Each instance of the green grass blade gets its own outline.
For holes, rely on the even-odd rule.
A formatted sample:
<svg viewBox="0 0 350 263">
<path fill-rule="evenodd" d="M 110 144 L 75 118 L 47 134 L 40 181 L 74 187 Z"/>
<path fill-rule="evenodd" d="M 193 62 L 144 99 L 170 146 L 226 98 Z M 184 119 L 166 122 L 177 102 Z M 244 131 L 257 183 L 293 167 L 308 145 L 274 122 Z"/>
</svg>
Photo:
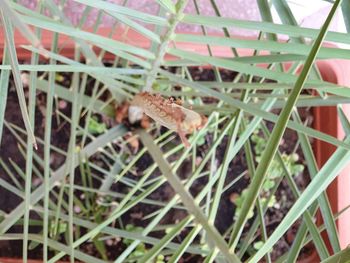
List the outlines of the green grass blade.
<svg viewBox="0 0 350 263">
<path fill-rule="evenodd" d="M 24 124 L 32 144 L 36 147 L 36 142 L 35 138 L 29 119 L 22 83 L 20 75 L 20 71 L 18 67 L 17 53 L 16 52 L 13 33 L 12 26 L 8 18 L 4 13 L 4 9 L 0 9 L 1 19 L 5 33 L 5 40 L 7 48 L 8 48 L 9 58 L 13 75 L 21 112 Z"/>
<path fill-rule="evenodd" d="M 350 5 L 349 1 L 343 1 L 342 4 L 341 9 L 342 7 L 342 12 L 345 26 L 348 33 L 350 32 Z"/>
<path fill-rule="evenodd" d="M 330 242 L 334 252 L 335 253 L 340 251 L 340 246 L 337 228 L 334 220 L 331 207 L 326 193 L 322 193 L 318 199 L 318 201 L 323 219 L 325 224 Z M 317 163 L 313 152 L 311 144 L 308 138 L 303 134 L 298 134 L 302 150 L 306 160 L 308 169 L 312 180 L 316 175 L 318 171 Z M 297 113 L 293 113 L 293 117 L 301 124 L 301 119 Z"/>
<path fill-rule="evenodd" d="M 212 45 L 217 46 L 243 48 L 247 48 L 247 47 L 258 50 L 267 50 L 273 52 L 284 52 L 304 56 L 308 55 L 311 49 L 310 45 L 295 43 L 284 43 L 275 41 L 265 40 L 251 40 L 230 38 L 214 36 L 206 36 L 186 34 L 176 34 L 175 40 L 179 42 L 187 42 L 191 43 Z M 350 57 L 348 49 L 333 48 L 321 47 L 318 57 L 319 59 L 340 58 L 349 59 Z"/>
<path fill-rule="evenodd" d="M 348 119 L 341 106 L 340 104 L 337 108 L 338 116 L 342 125 L 344 131 L 346 135 L 350 135 L 350 123 Z"/>
<path fill-rule="evenodd" d="M 176 13 L 176 8 L 174 3 L 170 0 L 156 0 L 160 6 L 161 6 L 166 10 L 171 13 L 174 14 Z"/>
<path fill-rule="evenodd" d="M 93 44 L 111 52 L 112 53 L 135 62 L 135 63 L 141 61 L 137 57 L 130 55 L 126 52 L 136 55 L 151 59 L 155 56 L 150 52 L 144 49 L 134 46 L 129 45 L 122 42 L 98 35 L 99 34 L 92 33 L 67 25 L 57 22 L 53 20 L 49 21 L 45 21 L 32 17 L 21 15 L 21 19 L 28 24 L 44 29 L 45 29 L 72 37 L 93 43 Z"/>
<path fill-rule="evenodd" d="M 161 74 L 167 77 L 175 83 L 194 88 L 199 91 L 207 94 L 221 100 L 230 105 L 236 108 L 242 109 L 253 116 L 258 116 L 270 121 L 276 123 L 278 119 L 277 115 L 275 115 L 264 110 L 259 109 L 253 105 L 249 105 L 238 100 L 232 98 L 223 93 L 217 92 L 216 90 L 208 88 L 197 83 L 183 79 L 173 74 L 163 70 L 159 70 Z M 350 145 L 333 137 L 329 135 L 307 127 L 293 121 L 288 121 L 287 127 L 306 134 L 310 136 L 335 145 L 337 146 L 341 146 L 347 149 L 350 149 Z"/>
<path fill-rule="evenodd" d="M 141 34 L 154 41 L 157 43 L 160 43 L 160 39 L 159 35 L 158 35 L 146 28 L 130 19 L 126 16 L 113 12 L 107 12 L 111 15 L 123 23 Z"/>
<path fill-rule="evenodd" d="M 144 91 L 148 91 L 152 90 L 152 86 L 156 78 L 156 76 L 166 53 L 169 45 L 175 33 L 176 26 L 180 23 L 180 19 L 183 14 L 184 9 L 186 6 L 188 2 L 188 0 L 179 0 L 177 4 L 177 7 L 176 14 L 170 15 L 172 16 L 168 18 L 170 22 L 169 27 L 162 38 L 162 40 L 160 44 L 157 48 L 155 55 L 155 59 L 152 61 L 151 66 L 145 79 L 145 85 L 143 88 Z"/>
<path fill-rule="evenodd" d="M 180 259 L 183 254 L 199 233 L 201 229 L 201 227 L 196 225 L 186 237 L 178 249 L 172 256 L 168 261 L 168 263 L 175 263 L 179 262 Z"/>
<path fill-rule="evenodd" d="M 129 16 L 133 18 L 141 21 L 145 23 L 149 23 L 153 24 L 166 26 L 168 21 L 164 18 L 152 15 L 138 11 L 122 6 L 104 1 L 98 0 L 75 0 L 73 1 L 77 2 L 109 12 L 115 12 L 119 14 Z"/>
<path fill-rule="evenodd" d="M 208 220 L 194 201 L 191 195 L 185 189 L 178 177 L 174 175 L 169 165 L 166 160 L 162 157 L 163 155 L 161 151 L 153 142 L 152 137 L 142 130 L 138 132 L 143 143 L 148 149 L 151 155 L 168 181 L 176 191 L 179 195 L 182 201 L 187 208 L 189 213 L 191 213 L 207 232 L 207 234 L 212 240 L 216 245 L 219 250 L 225 255 L 226 259 L 230 262 L 240 262 L 236 255 L 231 253 L 228 249 L 227 244 L 221 236 L 219 232 L 208 221 Z"/>
<path fill-rule="evenodd" d="M 263 246 L 250 260 L 250 262 L 257 262 L 266 252 L 270 250 L 277 241 L 293 223 L 316 199 L 327 187 L 336 177 L 343 168 L 349 163 L 350 159 L 350 152 L 339 148 L 336 151 L 326 163 L 304 191 L 299 198 L 292 207 L 279 225 Z M 348 137 L 345 141 L 350 141 Z"/>
<path fill-rule="evenodd" d="M 8 88 L 9 84 L 10 70 L 1 70 L 0 81 L 0 144 L 1 146 L 3 128 L 4 124 L 5 112 L 7 100 Z M 8 64 L 9 60 L 8 55 L 7 56 L 8 51 L 6 46 L 4 46 L 3 55 L 3 59 L 2 63 L 4 64 Z"/>
<path fill-rule="evenodd" d="M 14 12 L 7 0 L 0 0 L 0 4 L 2 9 L 7 16 L 11 21 L 14 26 L 19 30 L 24 37 L 31 42 L 33 46 L 38 47 L 42 46 L 41 45 L 39 38 L 36 36 L 28 26 L 28 25 L 24 23 L 16 12 Z"/>
<path fill-rule="evenodd" d="M 230 243 L 230 248 L 235 249 L 237 245 L 250 211 L 253 207 L 262 185 L 266 177 L 267 171 L 276 152 L 280 141 L 285 130 L 292 111 L 307 78 L 313 63 L 321 46 L 323 40 L 327 32 L 328 27 L 341 1 L 337 1 L 333 6 L 328 16 L 326 21 L 321 30 L 306 61 L 303 69 L 295 84 L 294 88 L 291 92 L 285 107 L 283 109 L 267 143 L 266 148 L 257 167 L 256 172 L 249 186 L 247 195 L 243 202 L 242 208 L 242 212 L 235 223 L 231 236 Z M 261 251 L 259 250 L 257 254 Z"/>
<path fill-rule="evenodd" d="M 91 66 L 77 62 L 73 60 L 69 59 L 57 54 L 48 52 L 47 54 L 49 58 L 61 61 L 63 63 L 67 63 L 70 65 L 59 65 L 43 64 L 39 65 L 27 64 L 19 64 L 19 70 L 22 71 L 38 72 L 42 71 L 49 72 L 71 72 L 92 73 L 96 73 L 107 76 L 117 77 L 126 75 L 144 75 L 146 70 L 139 69 L 117 68 L 110 68 L 95 66 Z M 11 66 L 7 64 L 0 65 L 0 70 L 10 70 Z M 24 48 L 39 54 L 39 50 L 28 46 L 21 46 Z"/>
<path fill-rule="evenodd" d="M 325 260 L 322 261 L 322 263 L 332 263 L 349 262 L 350 260 L 350 247 L 348 247 L 344 249 L 333 255 Z"/>
<path fill-rule="evenodd" d="M 262 1 L 257 1 L 258 6 L 261 18 L 262 18 L 262 21 L 269 22 L 273 23 L 273 20 L 271 12 L 268 1 L 266 0 L 260 0 Z M 267 33 L 266 35 L 267 39 L 275 41 L 277 41 L 277 35 L 275 34 Z"/>
<path fill-rule="evenodd" d="M 27 140 L 26 163 L 25 197 L 25 209 L 23 229 L 23 248 L 22 250 L 24 263 L 26 263 L 28 259 L 28 235 L 29 231 L 30 211 L 30 196 L 32 188 L 32 182 L 33 160 L 33 148 L 30 144 L 30 140 Z M 28 105 L 29 117 L 32 127 L 35 127 L 35 117 L 36 95 L 36 88 L 37 72 L 30 72 L 29 87 L 30 92 L 29 95 L 29 101 Z M 37 64 L 39 61 L 39 55 L 32 52 L 31 64 Z M 41 35 L 40 30 L 36 30 L 38 37 Z M 38 9 L 42 9 L 40 3 Z"/>
<path fill-rule="evenodd" d="M 294 82 L 298 79 L 296 76 L 288 73 L 284 73 L 262 68 L 233 60 L 230 60 L 222 58 L 212 57 L 200 55 L 193 52 L 184 51 L 184 50 L 170 48 L 167 52 L 171 54 L 183 58 L 190 58 L 191 60 L 205 64 L 211 64 L 211 65 L 251 75 L 263 77 L 269 79 L 278 81 L 284 83 L 289 83 Z M 310 84 L 313 83 L 317 85 L 325 82 L 318 80 L 310 80 L 306 81 Z"/>
<path fill-rule="evenodd" d="M 161 239 L 159 243 L 150 250 L 139 260 L 138 259 L 138 263 L 144 263 L 151 262 L 171 240 L 178 235 L 179 231 L 180 231 L 193 219 L 192 216 L 188 216 L 184 219 L 173 228 L 172 228 L 170 232 Z"/>
<path fill-rule="evenodd" d="M 304 214 L 304 221 L 311 235 L 312 235 L 313 241 L 320 257 L 323 258 L 327 258 L 329 255 L 328 251 L 322 238 L 319 234 L 316 226 L 313 220 L 312 214 L 307 210 Z M 276 156 L 277 160 L 284 171 L 289 186 L 296 200 L 300 197 L 300 193 L 298 187 L 294 181 L 294 180 L 282 158 L 281 154 L 278 150 Z M 303 147 L 305 154 L 309 154 L 306 159 L 309 165 L 310 159 L 314 161 L 312 151 L 310 156 L 310 152 L 306 151 L 310 149 L 305 146 L 305 142 L 306 138 L 301 137 L 301 143 Z M 265 124 L 263 129 L 265 136 L 271 136 Z M 311 163 L 312 168 L 308 167 L 311 171 L 313 167 Z"/>
<path fill-rule="evenodd" d="M 44 147 L 44 181 L 43 185 L 44 189 L 44 206 L 43 229 L 43 261 L 46 262 L 48 261 L 48 246 L 49 224 L 49 217 L 48 213 L 49 205 L 50 179 L 50 175 L 51 171 L 50 167 L 51 151 L 50 152 L 51 146 L 52 117 L 53 109 L 53 104 L 55 81 L 55 72 L 50 72 L 49 77 L 47 97 L 46 106 L 45 117 L 46 115 L 45 122 Z M 54 34 L 51 49 L 54 53 L 58 47 L 58 34 Z M 49 64 L 54 64 L 57 62 L 51 59 Z"/>
<path fill-rule="evenodd" d="M 187 14 L 183 17 L 182 22 L 191 24 L 195 24 L 202 25 L 210 27 L 232 27 L 250 29 L 255 31 L 258 30 L 264 32 L 274 33 L 287 35 L 291 37 L 302 37 L 315 39 L 318 35 L 319 31 L 315 29 L 305 28 L 297 26 L 276 24 L 267 22 L 240 20 L 229 18 L 217 17 L 213 16 L 195 15 L 191 15 Z M 349 34 L 335 32 L 329 31 L 324 40 L 337 42 L 346 44 L 350 44 L 350 38 Z"/>
<path fill-rule="evenodd" d="M 75 250 L 75 254 L 76 258 L 83 262 L 92 263 L 105 263 L 105 262 L 97 258 L 77 250 Z M 59 242 L 49 239 L 48 241 L 48 245 L 53 249 L 59 251 L 63 251 L 67 252 L 68 255 L 69 253 L 69 247 Z M 1 236 L 1 239 L 6 240 L 22 240 L 24 235 L 20 234 L 7 234 Z M 29 234 L 29 239 L 38 243 L 43 243 L 43 241 L 42 236 L 35 234 Z"/>
<path fill-rule="evenodd" d="M 14 194 L 23 199 L 24 199 L 24 195 L 23 191 L 20 190 L 13 185 L 4 180 L 5 179 L 0 178 L 0 181 L 1 187 Z"/>
<path fill-rule="evenodd" d="M 103 134 L 98 137 L 84 148 L 81 150 L 81 154 L 85 155 L 87 157 L 92 156 L 90 155 L 95 154 L 98 149 L 105 146 L 113 140 L 114 140 L 120 136 L 124 135 L 126 131 L 123 126 L 115 126 L 109 130 L 104 134 Z M 23 216 L 24 212 L 24 203 L 20 204 L 8 214 L 8 215 L 0 224 L 0 233 L 4 233 Z M 54 172 L 50 178 L 50 189 L 52 189 L 57 181 L 61 180 L 65 177 L 67 173 L 65 164 L 58 169 Z M 30 200 L 31 205 L 34 205 L 43 197 L 44 193 L 44 187 L 40 185 L 31 195 L 31 202 Z"/>
</svg>

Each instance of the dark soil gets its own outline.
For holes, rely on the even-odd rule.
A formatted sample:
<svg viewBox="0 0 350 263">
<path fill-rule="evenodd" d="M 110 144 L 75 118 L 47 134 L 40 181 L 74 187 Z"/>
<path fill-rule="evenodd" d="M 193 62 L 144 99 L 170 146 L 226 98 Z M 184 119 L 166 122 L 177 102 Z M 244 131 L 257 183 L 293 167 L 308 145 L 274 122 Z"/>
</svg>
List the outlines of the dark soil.
<svg viewBox="0 0 350 263">
<path fill-rule="evenodd" d="M 223 194 L 215 225 L 222 234 L 232 225 L 235 212 L 235 206 L 230 199 L 233 193 L 239 194 L 248 185 L 249 179 L 247 175 Z M 269 209 L 265 219 L 268 234 L 272 233 L 292 205 L 295 200 L 286 181 L 283 180 L 276 194 L 276 198 L 280 205 L 279 209 Z M 18 142 L 8 129 L 4 127 L 0 156 L 13 172 L 17 174 L 10 164 L 10 159 L 23 169 L 25 168 L 25 161 L 19 151 Z M 146 226 L 149 221 L 142 218 L 154 212 L 159 208 L 151 205 L 138 205 L 122 216 L 122 221 L 140 227 Z M 70 124 L 61 119 L 58 123 L 56 116 L 53 116 L 52 143 L 62 149 L 67 149 L 70 136 Z M 5 118 L 7 122 L 23 127 L 16 93 L 13 87 L 9 91 Z M 297 222 L 290 231 L 286 233 L 274 248 L 272 255 L 273 260 L 288 251 L 293 241 L 295 232 L 300 222 Z M 229 165 L 226 183 L 230 182 L 247 169 L 243 150 L 236 157 Z M 0 257 L 20 257 L 22 253 L 22 243 L 18 241 L 0 241 Z M 21 198 L 15 196 L 0 186 L 0 211 L 9 212 L 21 202 Z M 36 124 L 35 132 L 37 136 L 43 138 L 45 117 L 42 113 L 41 106 L 45 108 L 46 100 L 45 94 L 39 93 L 37 97 Z M 169 184 L 165 183 L 147 198 L 166 202 L 171 200 L 175 193 Z M 297 142 L 297 136 L 295 132 L 288 130 L 285 134 L 283 143 L 280 147 L 281 152 L 292 153 Z M 126 176 L 131 179 L 137 180 L 139 175 L 154 162 L 148 154 L 144 154 L 142 158 L 137 162 L 135 172 Z M 185 210 L 173 209 L 162 219 L 161 224 L 174 224 L 187 216 Z M 107 243 L 108 257 L 112 260 L 125 249 L 125 244 L 120 240 L 116 240 L 112 243 Z M 196 80 L 213 80 L 215 76 L 212 70 L 191 69 L 192 77 Z M 188 178 L 191 174 L 192 160 L 186 160 L 177 173 L 182 178 Z M 204 157 L 213 140 L 210 134 L 205 137 L 206 142 L 204 145 L 197 147 L 197 156 Z M 194 183 L 190 190 L 194 197 L 207 182 L 207 177 L 203 177 Z M 304 188 L 308 182 L 309 178 L 306 170 L 295 178 L 300 190 Z M 219 166 L 224 156 L 228 138 L 225 138 L 217 150 L 217 165 Z M 64 157 L 54 152 L 51 161 L 51 166 L 54 170 L 64 162 Z M 94 256 L 100 256 L 92 242 L 80 247 L 85 251 Z M 203 260 L 198 256 L 185 254 L 181 262 L 200 262 Z M 221 74 L 223 81 L 232 81 L 235 76 L 233 72 L 222 70 Z M 126 192 L 127 188 L 122 184 L 114 184 L 110 190 L 120 193 Z M 30 258 L 42 258 L 42 252 L 40 247 L 30 251 Z M 0 177 L 12 184 L 11 180 L 0 165 Z M 70 86 L 70 75 L 65 73 L 62 85 Z M 70 112 L 70 104 L 59 109 L 69 116 Z M 309 118 L 311 113 L 304 109 L 301 114 L 304 119 Z M 99 160 L 99 156 L 95 156 L 92 160 L 102 166 L 104 165 L 103 160 Z M 88 81 L 87 93 L 91 92 L 94 82 Z M 21 232 L 22 227 L 18 225 L 10 230 L 14 232 Z M 162 237 L 164 231 L 152 232 L 153 236 Z M 81 182 L 81 176 L 77 170 L 76 182 Z M 188 234 L 183 232 L 177 241 L 179 242 Z M 150 179 L 157 177 L 160 173 L 157 169 Z M 38 155 L 43 156 L 43 148 L 39 146 Z M 300 163 L 303 163 L 303 155 L 299 148 Z M 182 143 L 177 137 L 172 143 L 177 144 Z M 84 193 L 76 191 L 78 197 Z M 23 184 L 23 180 L 18 176 L 18 180 Z M 99 186 L 98 182 L 94 181 L 95 187 Z M 274 125 L 270 124 L 268 128 L 272 129 Z M 86 231 L 81 228 L 81 235 Z M 39 179 L 34 176 L 32 181 Z M 167 130 L 162 128 L 161 132 Z M 246 229 L 250 228 L 248 223 Z M 246 258 L 250 256 L 247 252 Z M 38 216 L 33 214 L 33 218 Z M 259 235 L 256 240 L 260 240 Z M 305 254 L 309 254 L 306 249 Z M 206 99 L 210 101 L 211 97 Z"/>
</svg>

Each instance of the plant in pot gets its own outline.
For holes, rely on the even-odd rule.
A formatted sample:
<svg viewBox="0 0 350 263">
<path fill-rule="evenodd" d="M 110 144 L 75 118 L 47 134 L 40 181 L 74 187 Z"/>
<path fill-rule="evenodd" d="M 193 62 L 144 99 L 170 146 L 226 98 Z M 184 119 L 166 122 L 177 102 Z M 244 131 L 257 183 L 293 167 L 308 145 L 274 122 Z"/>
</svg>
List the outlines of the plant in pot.
<svg viewBox="0 0 350 263">
<path fill-rule="evenodd" d="M 215 16 L 206 16 L 200 13 L 200 1 L 154 1 L 159 13 L 151 14 L 122 5 L 101 1 L 76 0 L 84 9 L 78 24 L 73 25 L 62 11 L 64 2 L 40 1 L 33 10 L 12 1 L 2 1 L 1 14 L 3 40 L 0 84 L 1 192 L 2 196 L 0 228 L 1 256 L 20 256 L 25 262 L 32 257 L 48 262 L 63 260 L 90 262 L 221 262 L 295 261 L 301 259 L 343 262 L 349 258 L 348 240 L 345 229 L 350 199 L 343 201 L 333 212 L 326 190 L 350 161 L 349 122 L 346 115 L 350 94 L 346 87 L 350 79 L 332 66 L 336 58 L 349 59 L 349 51 L 343 48 L 323 46 L 323 41 L 349 44 L 349 34 L 329 32 L 329 25 L 337 10 L 343 8 L 344 20 L 348 24 L 349 2 L 334 1 L 324 23 L 318 31 L 298 26 L 286 1 L 257 1 L 263 22 L 247 21 L 221 17 L 219 4 L 210 0 Z M 339 132 L 333 133 L 320 110 L 325 106 L 337 107 Z M 237 39 L 230 35 L 230 27 L 259 30 L 257 39 Z M 181 34 L 175 30 L 182 23 L 201 26 L 202 34 Z M 100 27 L 103 16 L 114 18 L 115 24 L 101 33 Z M 84 25 L 91 12 L 97 12 L 97 17 L 89 31 Z M 336 200 L 347 196 L 338 183 L 335 187 Z M 271 13 L 272 6 L 277 12 L 283 24 L 274 24 Z M 188 4 L 194 4 L 195 15 L 184 12 Z M 288 42 L 278 42 L 277 34 L 288 35 Z M 339 60 L 336 64 L 346 73 L 348 64 Z M 313 153 L 312 142 L 317 139 L 317 155 Z M 219 30 L 212 36 L 208 30 L 213 27 Z M 309 126 L 315 116 L 317 129 Z M 27 39 L 26 45 L 15 45 L 23 42 L 19 35 Z M 309 107 L 317 107 L 319 113 L 313 114 Z M 30 54 L 30 61 L 23 61 L 25 54 Z M 345 133 L 345 139 L 341 138 L 340 127 Z M 342 175 L 342 182 L 348 180 Z"/>
</svg>

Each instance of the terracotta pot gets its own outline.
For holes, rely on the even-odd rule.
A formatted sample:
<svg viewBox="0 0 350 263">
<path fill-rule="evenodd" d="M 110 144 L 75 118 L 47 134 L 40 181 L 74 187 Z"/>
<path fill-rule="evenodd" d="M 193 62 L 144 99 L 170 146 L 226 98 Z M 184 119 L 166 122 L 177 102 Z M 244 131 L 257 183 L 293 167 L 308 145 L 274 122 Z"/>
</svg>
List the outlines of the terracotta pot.
<svg viewBox="0 0 350 263">
<path fill-rule="evenodd" d="M 333 212 L 338 212 L 350 204 L 350 165 L 348 165 L 338 176 L 327 189 L 328 196 Z M 344 139 L 344 131 L 338 116 L 336 107 L 316 107 L 313 109 L 314 121 L 314 128 L 331 135 L 340 139 Z M 350 87 L 350 61 L 346 60 L 332 60 L 328 61 L 321 61 L 317 63 L 324 80 L 344 86 Z M 350 244 L 350 210 L 348 210 L 342 214 L 336 222 L 339 234 L 340 244 L 343 249 Z M 336 147 L 327 143 L 317 140 L 316 140 L 314 144 L 315 157 L 320 167 L 324 164 L 336 149 Z M 350 105 L 343 105 L 343 109 L 348 118 L 350 117 Z"/>
<path fill-rule="evenodd" d="M 338 212 L 350 204 L 350 175 L 350 165 L 344 169 L 327 190 L 333 212 Z M 344 132 L 338 117 L 336 107 L 317 107 L 313 109 L 314 121 L 314 128 L 341 139 L 344 137 Z M 318 61 L 317 63 L 324 80 L 341 85 L 350 86 L 350 61 L 342 60 L 336 60 Z M 126 33 L 119 28 L 113 36 L 113 39 L 125 42 L 139 47 L 146 48 L 150 48 L 150 42 L 147 38 L 132 30 L 130 30 Z M 339 236 L 341 247 L 344 248 L 350 244 L 350 209 L 347 212 L 343 213 L 337 221 L 337 225 L 339 232 Z M 318 163 L 321 167 L 325 163 L 334 151 L 336 147 L 315 139 L 314 147 L 315 155 Z M 22 61 L 29 60 L 31 53 L 20 47 L 20 45 L 30 44 L 20 33 L 15 32 L 15 40 L 17 47 L 17 51 L 18 59 Z M 72 58 L 74 54 L 74 43 L 68 36 L 60 35 L 59 40 L 59 46 L 62 47 L 61 54 Z M 197 53 L 207 55 L 208 53 L 206 45 L 183 43 L 178 43 L 177 47 L 185 50 L 197 52 Z M 231 57 L 232 55 L 230 48 L 224 47 L 212 47 L 213 55 L 224 57 Z M 52 32 L 43 30 L 42 35 L 42 45 L 46 48 L 50 48 L 52 36 Z M 4 33 L 0 29 L 0 60 L 2 59 L 4 43 Z M 300 262 L 314 262 L 317 257 L 317 253 L 312 253 L 309 258 L 305 258 Z M 98 29 L 98 34 L 107 37 L 110 31 L 110 28 Z M 252 54 L 252 50 L 246 49 L 239 49 L 240 56 L 247 56 Z M 343 109 L 350 118 L 350 105 L 345 105 Z M 0 259 L 0 262 L 17 262 L 13 259 Z M 107 53 L 105 59 L 113 59 L 114 55 Z M 174 56 L 166 56 L 165 59 L 173 60 Z M 41 261 L 28 261 L 34 263 Z M 261 64 L 262 68 L 267 65 Z"/>
</svg>

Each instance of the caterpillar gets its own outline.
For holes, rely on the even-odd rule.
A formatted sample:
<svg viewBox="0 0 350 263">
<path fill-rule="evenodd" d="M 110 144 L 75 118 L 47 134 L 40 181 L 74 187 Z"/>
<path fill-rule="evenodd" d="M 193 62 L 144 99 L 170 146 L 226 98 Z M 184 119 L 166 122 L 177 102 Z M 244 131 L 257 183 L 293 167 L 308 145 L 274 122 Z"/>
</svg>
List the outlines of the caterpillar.
<svg viewBox="0 0 350 263">
<path fill-rule="evenodd" d="M 176 131 L 179 135 L 182 141 L 186 147 L 189 147 L 190 145 L 185 135 L 190 134 L 204 126 L 206 122 L 206 118 L 194 111 L 186 108 L 178 104 L 172 99 L 165 99 L 158 94 L 154 95 L 148 92 L 143 92 L 136 94 L 131 102 L 131 106 L 135 106 L 141 108 L 144 113 L 158 123 L 163 126 L 167 127 L 168 129 Z"/>
</svg>

